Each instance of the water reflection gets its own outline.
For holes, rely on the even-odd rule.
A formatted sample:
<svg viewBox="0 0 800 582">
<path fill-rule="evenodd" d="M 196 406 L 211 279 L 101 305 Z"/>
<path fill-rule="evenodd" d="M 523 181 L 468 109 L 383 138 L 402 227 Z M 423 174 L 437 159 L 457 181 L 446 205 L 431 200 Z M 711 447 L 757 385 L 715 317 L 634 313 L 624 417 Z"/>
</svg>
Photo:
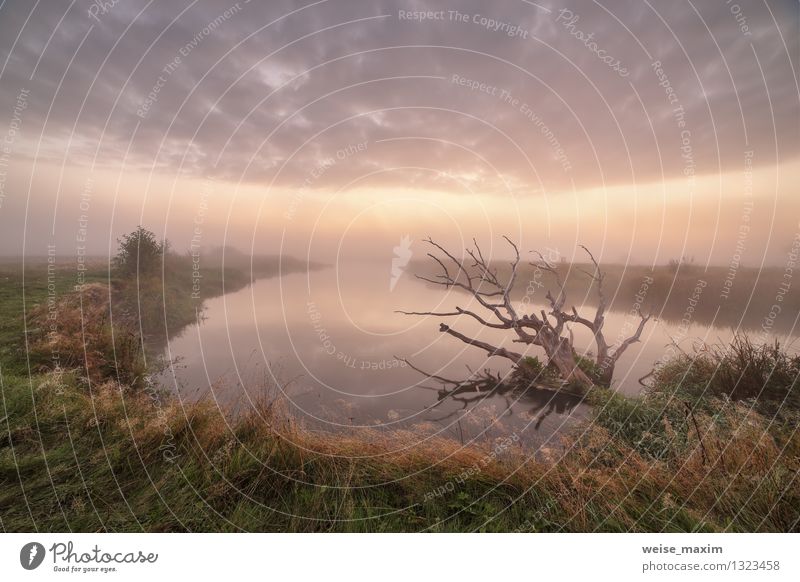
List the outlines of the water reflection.
<svg viewBox="0 0 800 582">
<path fill-rule="evenodd" d="M 268 382 L 294 380 L 283 392 L 292 414 L 308 425 L 325 430 L 403 427 L 465 439 L 488 439 L 513 432 L 534 446 L 557 438 L 564 427 L 585 416 L 588 408 L 577 397 L 535 388 L 523 390 L 502 384 L 490 389 L 430 390 L 426 378 L 404 363 L 405 358 L 422 369 L 453 378 L 469 376 L 469 370 L 490 370 L 503 376 L 509 371 L 506 359 L 493 358 L 438 331 L 440 319 L 402 316 L 394 311 L 439 311 L 473 307 L 462 293 L 433 291 L 406 273 L 390 287 L 390 264 L 340 264 L 328 269 L 259 280 L 245 289 L 208 301 L 204 320 L 170 341 L 165 352 L 168 358 L 182 357 L 181 366 L 171 366 L 160 379 L 187 400 L 211 395 L 222 408 L 250 407 Z M 693 341 L 730 342 L 733 330 L 692 324 L 687 327 L 660 321 L 647 327 L 640 343 L 628 350 L 618 362 L 614 388 L 630 394 L 642 389 L 637 380 L 649 372 L 656 361 L 668 356 L 676 343 L 687 350 Z M 453 317 L 448 323 L 464 332 L 493 344 L 520 349 L 502 330 L 487 329 L 468 317 Z M 625 332 L 631 315 L 624 312 L 607 312 L 605 333 L 610 340 Z M 593 340 L 588 330 L 574 328 L 576 348 L 588 354 Z M 538 311 L 542 306 L 531 303 L 525 308 Z M 534 345 L 528 354 L 543 356 Z"/>
<path fill-rule="evenodd" d="M 449 389 L 445 388 L 437 389 L 437 401 L 428 408 L 433 411 L 446 402 L 456 402 L 461 406 L 433 420 L 437 422 L 443 422 L 459 416 L 489 398 L 500 398 L 505 402 L 505 408 L 501 415 L 513 416 L 515 408 L 524 408 L 523 415 L 535 420 L 532 429 L 539 430 L 543 422 L 554 413 L 558 415 L 571 415 L 583 400 L 581 396 L 539 387 L 533 385 L 525 386 L 504 382 L 500 378 L 489 383 L 477 382 L 464 383 Z"/>
</svg>

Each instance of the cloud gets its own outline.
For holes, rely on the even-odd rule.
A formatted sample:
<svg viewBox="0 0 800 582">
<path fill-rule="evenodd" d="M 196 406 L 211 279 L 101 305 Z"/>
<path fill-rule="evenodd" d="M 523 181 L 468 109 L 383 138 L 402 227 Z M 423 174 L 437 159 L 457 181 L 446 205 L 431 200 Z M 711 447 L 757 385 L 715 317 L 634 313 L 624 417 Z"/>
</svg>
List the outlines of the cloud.
<svg viewBox="0 0 800 582">
<path fill-rule="evenodd" d="M 744 151 L 752 148 L 756 164 L 775 163 L 798 155 L 797 125 L 800 120 L 795 55 L 800 54 L 796 2 L 770 2 L 762 6 L 725 3 L 646 3 L 627 1 L 572 5 L 567 13 L 549 3 L 408 1 L 237 2 L 215 1 L 152 3 L 122 0 L 101 11 L 94 2 L 78 1 L 68 9 L 8 0 L 0 10 L 0 49 L 7 62 L 0 75 L 0 122 L 8 118 L 20 87 L 31 91 L 16 156 L 76 164 L 138 168 L 291 188 L 300 186 L 319 162 L 351 144 L 367 142 L 371 145 L 316 181 L 314 187 L 338 188 L 355 180 L 378 185 L 441 185 L 442 175 L 465 176 L 472 186 L 487 192 L 502 192 L 510 184 L 517 195 L 558 189 L 647 182 L 694 172 L 704 175 L 743 167 Z M 424 20 L 403 16 L 414 11 L 431 17 Z"/>
</svg>

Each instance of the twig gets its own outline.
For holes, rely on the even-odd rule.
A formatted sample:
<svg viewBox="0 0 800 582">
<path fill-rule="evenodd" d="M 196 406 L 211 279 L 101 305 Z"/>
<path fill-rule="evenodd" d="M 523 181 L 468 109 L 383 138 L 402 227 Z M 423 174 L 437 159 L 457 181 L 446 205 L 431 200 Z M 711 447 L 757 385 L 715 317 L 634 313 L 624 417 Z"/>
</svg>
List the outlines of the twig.
<svg viewBox="0 0 800 582">
<path fill-rule="evenodd" d="M 691 418 L 695 428 L 698 438 L 701 450 L 702 458 L 702 462 L 705 467 L 707 460 L 707 456 L 702 437 L 698 424 L 691 408 L 688 403 L 684 401 L 684 404 L 686 408 L 686 414 L 687 418 Z"/>
</svg>

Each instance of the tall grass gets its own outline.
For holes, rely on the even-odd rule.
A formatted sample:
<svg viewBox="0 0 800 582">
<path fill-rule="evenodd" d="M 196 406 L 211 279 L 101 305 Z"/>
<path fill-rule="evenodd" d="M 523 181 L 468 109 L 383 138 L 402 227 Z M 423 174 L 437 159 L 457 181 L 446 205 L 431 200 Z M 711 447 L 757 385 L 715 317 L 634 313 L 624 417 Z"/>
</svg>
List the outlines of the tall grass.
<svg viewBox="0 0 800 582">
<path fill-rule="evenodd" d="M 728 346 L 704 346 L 689 354 L 682 354 L 655 370 L 656 390 L 676 390 L 706 398 L 714 397 L 746 402 L 758 412 L 781 422 L 798 420 L 796 414 L 800 409 L 800 355 L 791 355 L 777 342 L 757 345 L 746 335 L 736 334 Z"/>
<path fill-rule="evenodd" d="M 151 385 L 135 349 L 116 343 L 120 330 L 110 326 L 108 288 L 97 285 L 60 303 L 61 334 L 31 335 L 31 345 L 45 356 L 56 348 L 62 355 L 66 372 L 45 371 L 30 377 L 0 367 L 0 528 L 6 531 L 639 531 L 797 531 L 800 518 L 800 436 L 797 431 L 797 360 L 778 346 L 757 346 L 741 337 L 730 346 L 680 356 L 655 370 L 653 385 L 640 398 L 627 398 L 607 390 L 594 390 L 589 396 L 594 412 L 588 421 L 566 436 L 560 449 L 527 451 L 511 440 L 465 447 L 458 442 L 415 431 L 366 431 L 326 434 L 305 429 L 268 390 L 255 407 L 231 418 L 208 401 L 187 404 Z M 44 309 L 32 315 L 31 329 L 43 328 Z M 124 325 L 124 318 L 114 316 L 115 325 Z"/>
<path fill-rule="evenodd" d="M 594 417 L 566 438 L 562 450 L 532 452 L 508 442 L 465 447 L 457 442 L 412 431 L 370 431 L 328 434 L 307 430 L 287 415 L 280 401 L 266 396 L 255 407 L 233 420 L 208 402 L 184 404 L 152 387 L 137 391 L 112 381 L 88 385 L 78 376 L 65 376 L 57 382 L 49 375 L 30 380 L 3 376 L 0 434 L 0 522 L 5 530 L 92 531 L 516 531 L 797 531 L 800 514 L 800 490 L 797 483 L 800 449 L 796 426 L 776 423 L 745 402 L 696 391 L 709 383 L 708 369 L 692 367 L 692 382 L 678 386 L 658 383 L 641 399 L 628 399 L 606 390 L 593 393 Z"/>
</svg>

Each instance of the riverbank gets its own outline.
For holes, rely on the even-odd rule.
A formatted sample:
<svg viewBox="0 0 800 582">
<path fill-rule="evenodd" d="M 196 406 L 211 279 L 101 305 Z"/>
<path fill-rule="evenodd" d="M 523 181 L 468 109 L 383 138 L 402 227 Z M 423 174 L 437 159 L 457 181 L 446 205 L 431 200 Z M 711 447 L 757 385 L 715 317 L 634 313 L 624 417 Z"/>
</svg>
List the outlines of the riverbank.
<svg viewBox="0 0 800 582">
<path fill-rule="evenodd" d="M 206 300 L 242 289 L 254 280 L 323 267 L 317 263 L 307 264 L 291 257 L 268 256 L 246 257 L 240 253 L 231 252 L 224 266 L 221 254 L 210 254 L 199 269 L 189 256 L 169 254 L 155 275 L 126 278 L 115 272 L 107 260 L 94 259 L 85 263 L 85 269 L 77 271 L 65 261 L 43 258 L 24 263 L 7 260 L 0 263 L 0 362 L 8 373 L 24 375 L 59 368 L 87 367 L 96 370 L 98 366 L 86 363 L 82 342 L 95 343 L 89 353 L 106 352 L 106 356 L 114 358 L 111 331 L 112 326 L 121 333 L 119 340 L 134 338 L 139 344 L 140 357 L 157 354 L 166 341 L 201 317 Z M 82 290 L 88 302 L 84 305 L 77 290 Z M 84 307 L 93 313 L 82 314 Z"/>
<path fill-rule="evenodd" d="M 86 387 L 72 374 L 55 381 L 51 375 L 25 378 L 3 375 L 0 450 L 0 523 L 5 531 L 420 531 L 797 531 L 800 503 L 797 476 L 800 447 L 795 421 L 775 421 L 747 405 L 702 395 L 706 371 L 695 371 L 691 384 L 671 384 L 688 370 L 672 368 L 643 399 L 627 399 L 600 390 L 592 397 L 597 411 L 593 421 L 566 437 L 566 449 L 555 458 L 537 461 L 508 437 L 486 446 L 463 447 L 456 442 L 403 432 L 365 432 L 333 436 L 306 431 L 282 412 L 280 402 L 268 399 L 232 424 L 210 401 L 184 406 L 152 387 L 139 392 L 112 382 Z"/>
<path fill-rule="evenodd" d="M 106 338 L 126 332 L 126 318 L 115 318 L 113 335 L 105 284 L 95 280 L 84 288 L 84 296 L 66 293 L 57 305 L 60 322 L 77 319 L 83 331 L 64 333 L 58 353 L 75 361 L 54 371 L 46 366 L 52 338 L 30 334 L 29 345 L 46 347 L 33 371 L 4 352 L 0 374 L 0 527 L 5 531 L 783 531 L 797 531 L 800 510 L 797 382 L 800 362 L 777 348 L 754 346 L 744 341 L 724 349 L 677 357 L 655 372 L 650 388 L 639 398 L 628 398 L 596 388 L 589 397 L 594 409 L 590 420 L 564 436 L 563 449 L 538 452 L 523 449 L 513 435 L 474 447 L 412 431 L 357 431 L 335 435 L 310 431 L 288 415 L 273 386 L 265 386 L 259 405 L 233 420 L 208 400 L 186 405 L 150 383 L 135 358 L 107 359 L 120 349 Z M 42 328 L 48 314 L 45 284 L 42 302 L 26 323 Z M 18 305 L 7 292 L 4 305 Z M 33 297 L 26 281 L 26 297 Z"/>
</svg>

